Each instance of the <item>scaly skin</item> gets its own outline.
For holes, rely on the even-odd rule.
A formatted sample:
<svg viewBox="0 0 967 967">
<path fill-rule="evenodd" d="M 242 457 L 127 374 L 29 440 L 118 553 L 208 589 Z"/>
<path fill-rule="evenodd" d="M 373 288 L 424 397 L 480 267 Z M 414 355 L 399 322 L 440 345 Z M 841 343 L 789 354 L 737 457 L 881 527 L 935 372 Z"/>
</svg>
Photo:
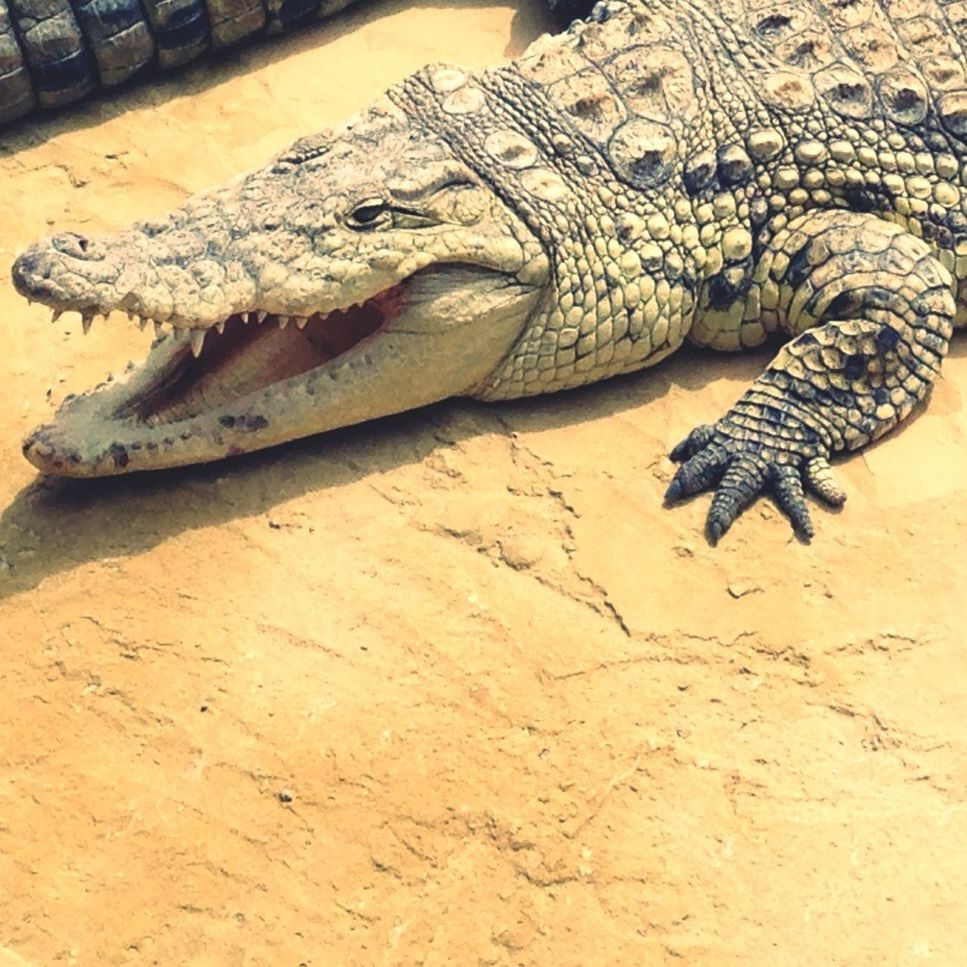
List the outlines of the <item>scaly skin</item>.
<svg viewBox="0 0 967 967">
<path fill-rule="evenodd" d="M 714 487 L 707 532 L 715 542 L 756 494 L 770 488 L 802 537 L 812 535 L 805 489 L 834 504 L 844 500 L 827 461 L 887 433 L 928 396 L 967 293 L 967 232 L 964 161 L 967 151 L 967 66 L 952 8 L 934 4 L 778 2 L 613 0 L 559 38 L 543 38 L 513 65 L 472 75 L 451 67 L 429 67 L 405 81 L 353 124 L 303 142 L 272 166 L 226 188 L 192 199 L 164 222 L 100 240 L 62 234 L 29 250 L 13 267 L 20 291 L 55 308 L 102 314 L 119 308 L 172 324 L 133 383 L 74 400 L 24 444 L 28 458 L 47 473 L 95 475 L 207 460 L 454 395 L 506 399 L 572 387 L 658 363 L 685 341 L 729 351 L 760 344 L 775 332 L 793 337 L 749 390 L 717 423 L 696 429 L 672 454 L 682 463 L 667 493 L 672 501 Z M 380 330 L 329 362 L 305 352 L 297 340 L 278 347 L 312 366 L 280 368 L 255 342 L 236 368 L 221 362 L 217 342 L 244 327 L 235 314 L 258 310 L 312 319 L 305 334 L 332 332 L 350 318 L 329 311 L 376 295 Z M 187 358 L 190 332 L 231 318 L 226 336 L 209 335 L 195 368 L 164 394 L 165 408 L 142 403 L 173 357 Z"/>
</svg>

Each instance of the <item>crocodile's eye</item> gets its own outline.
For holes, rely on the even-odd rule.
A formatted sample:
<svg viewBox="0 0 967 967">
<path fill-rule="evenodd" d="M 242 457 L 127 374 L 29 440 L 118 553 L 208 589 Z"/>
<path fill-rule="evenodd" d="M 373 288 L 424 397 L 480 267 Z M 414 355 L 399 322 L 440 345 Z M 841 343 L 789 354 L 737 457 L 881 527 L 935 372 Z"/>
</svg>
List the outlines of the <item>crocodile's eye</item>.
<svg viewBox="0 0 967 967">
<path fill-rule="evenodd" d="M 371 228 L 382 224 L 392 216 L 389 206 L 383 201 L 379 199 L 369 200 L 358 206 L 350 213 L 348 220 L 350 226 L 358 228 Z"/>
</svg>

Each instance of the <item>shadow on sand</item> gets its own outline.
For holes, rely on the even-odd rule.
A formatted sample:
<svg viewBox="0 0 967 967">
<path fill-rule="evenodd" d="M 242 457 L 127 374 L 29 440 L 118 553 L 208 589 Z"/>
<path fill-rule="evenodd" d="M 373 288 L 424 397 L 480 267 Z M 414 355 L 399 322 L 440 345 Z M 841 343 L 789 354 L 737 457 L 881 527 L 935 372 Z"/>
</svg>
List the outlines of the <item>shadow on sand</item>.
<svg viewBox="0 0 967 967">
<path fill-rule="evenodd" d="M 372 475 L 422 461 L 438 447 L 450 446 L 481 435 L 538 432 L 599 420 L 634 409 L 646 410 L 673 389 L 696 394 L 719 379 L 750 383 L 770 361 L 774 346 L 749 353 L 730 355 L 685 348 L 656 368 L 559 394 L 500 404 L 454 400 L 213 464 L 94 480 L 68 480 L 39 477 L 19 492 L 0 517 L 0 600 L 30 589 L 49 576 L 101 558 L 134 556 L 181 532 L 260 515 L 285 502 L 312 492 L 350 484 Z M 684 419 L 655 429 L 670 447 L 694 428 Z M 967 357 L 967 340 L 954 339 L 950 356 Z M 903 431 L 923 412 L 922 408 L 894 433 Z M 868 452 L 890 440 L 892 433 L 864 450 Z M 709 412 L 704 418 L 713 421 L 721 413 Z"/>
<path fill-rule="evenodd" d="M 346 485 L 371 475 L 423 460 L 439 446 L 447 446 L 484 434 L 528 432 L 564 427 L 652 404 L 674 387 L 694 393 L 711 381 L 725 377 L 753 379 L 770 356 L 768 352 L 739 356 L 722 356 L 684 350 L 658 368 L 552 396 L 501 404 L 452 401 L 356 427 L 343 429 L 219 463 L 95 480 L 68 480 L 39 477 L 20 492 L 0 516 L 0 551 L 7 566 L 0 574 L 0 600 L 32 588 L 49 576 L 101 558 L 134 556 L 183 531 L 259 515 L 280 504 L 310 492 Z M 693 427 L 683 424 L 659 428 L 671 444 Z"/>
</svg>

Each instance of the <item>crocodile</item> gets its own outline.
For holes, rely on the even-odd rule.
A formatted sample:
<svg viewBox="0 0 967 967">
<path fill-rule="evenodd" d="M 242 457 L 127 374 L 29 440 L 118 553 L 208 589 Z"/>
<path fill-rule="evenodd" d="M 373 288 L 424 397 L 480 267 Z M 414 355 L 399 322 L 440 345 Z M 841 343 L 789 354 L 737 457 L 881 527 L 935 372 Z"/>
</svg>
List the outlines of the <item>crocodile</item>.
<svg viewBox="0 0 967 967">
<path fill-rule="evenodd" d="M 34 431 L 23 445 L 26 458 L 48 475 L 99 476 L 213 460 L 458 396 L 494 401 L 562 390 L 655 365 L 686 343 L 731 352 L 785 337 L 769 366 L 718 420 L 695 428 L 670 454 L 678 465 L 665 494 L 672 503 L 711 489 L 706 535 L 715 543 L 756 496 L 770 492 L 803 541 L 814 535 L 807 494 L 833 506 L 846 500 L 829 460 L 879 438 L 926 401 L 967 303 L 967 71 L 963 5 L 912 0 L 605 0 L 561 35 L 542 37 L 509 65 L 476 72 L 433 64 L 398 83 L 344 125 L 298 141 L 259 170 L 191 199 L 165 217 L 98 238 L 65 231 L 31 246 L 12 266 L 16 289 L 55 311 L 77 310 L 85 322 L 120 309 L 160 330 L 146 360 L 126 379 L 64 402 L 53 422 Z"/>
<path fill-rule="evenodd" d="M 358 4 L 360 0 L 0 0 L 0 124 L 16 120 L 38 109 L 50 110 L 76 102 L 93 92 L 107 90 L 161 71 L 169 71 L 191 62 L 206 52 L 225 50 L 260 36 L 289 32 Z M 587 12 L 591 4 L 585 0 L 545 0 L 563 19 Z"/>
</svg>

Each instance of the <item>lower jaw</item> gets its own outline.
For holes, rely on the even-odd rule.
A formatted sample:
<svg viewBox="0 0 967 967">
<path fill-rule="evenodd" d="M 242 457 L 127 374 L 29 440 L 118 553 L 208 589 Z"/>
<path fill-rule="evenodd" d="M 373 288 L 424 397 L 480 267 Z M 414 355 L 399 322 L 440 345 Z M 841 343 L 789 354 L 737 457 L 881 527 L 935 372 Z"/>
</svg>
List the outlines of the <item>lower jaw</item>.
<svg viewBox="0 0 967 967">
<path fill-rule="evenodd" d="M 54 422 L 36 429 L 22 447 L 26 459 L 44 473 L 63 476 L 94 477 L 221 459 L 314 432 L 292 424 L 273 433 L 266 413 L 284 411 L 287 400 L 297 411 L 317 376 L 376 337 L 403 308 L 404 286 L 394 286 L 353 310 L 311 316 L 303 327 L 279 324 L 279 317 L 267 316 L 260 324 L 253 315 L 247 324 L 239 314 L 228 318 L 218 332 L 208 332 L 201 354 L 192 352 L 190 331 L 174 331 L 155 342 L 144 364 L 125 382 L 104 385 L 91 393 L 66 399 Z"/>
<path fill-rule="evenodd" d="M 176 419 L 148 421 L 114 415 L 129 404 L 124 383 L 64 403 L 54 422 L 37 428 L 26 440 L 22 449 L 26 459 L 44 474 L 82 478 L 100 477 L 210 462 L 259 450 L 329 429 L 325 416 L 340 408 L 329 404 L 317 390 L 318 374 L 310 372 L 268 387 L 201 414 Z M 342 425 L 368 418 L 366 414 L 356 418 L 348 415 L 333 425 Z"/>
</svg>

